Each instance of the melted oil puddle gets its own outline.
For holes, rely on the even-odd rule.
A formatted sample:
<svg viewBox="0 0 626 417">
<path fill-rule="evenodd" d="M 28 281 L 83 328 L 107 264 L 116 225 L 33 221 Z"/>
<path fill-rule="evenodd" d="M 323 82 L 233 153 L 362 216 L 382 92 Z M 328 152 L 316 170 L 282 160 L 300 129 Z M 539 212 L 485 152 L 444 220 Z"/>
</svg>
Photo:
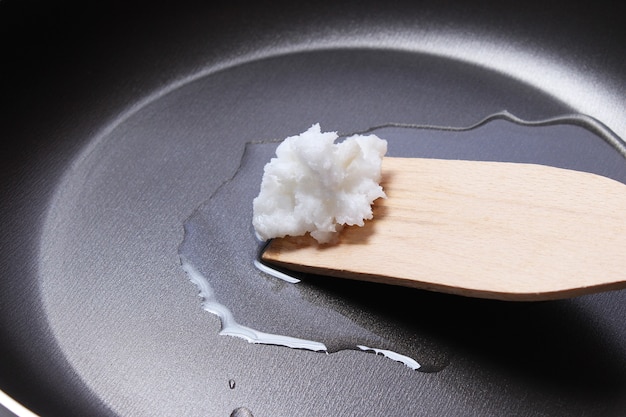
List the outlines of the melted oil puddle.
<svg viewBox="0 0 626 417">
<path fill-rule="evenodd" d="M 185 236 L 178 253 L 188 277 L 199 289 L 204 309 L 221 318 L 221 334 L 239 337 L 253 343 L 269 344 L 329 353 L 349 349 L 375 353 L 403 363 L 410 368 L 426 372 L 440 371 L 451 362 L 452 352 L 450 330 L 437 318 L 447 314 L 446 303 L 455 301 L 453 296 L 365 282 L 335 279 L 272 269 L 258 261 L 263 245 L 257 241 L 251 224 L 252 200 L 258 193 L 264 165 L 273 157 L 278 142 L 263 142 L 247 145 L 238 172 L 191 215 L 184 224 Z M 624 157 L 626 150 L 623 142 L 599 122 L 586 116 L 575 115 L 534 122 L 522 121 L 507 113 L 500 113 L 489 117 L 473 126 L 461 128 L 439 127 L 420 125 L 389 125 L 367 129 L 389 142 L 389 156 L 537 163 L 597 173 L 625 183 Z"/>
</svg>

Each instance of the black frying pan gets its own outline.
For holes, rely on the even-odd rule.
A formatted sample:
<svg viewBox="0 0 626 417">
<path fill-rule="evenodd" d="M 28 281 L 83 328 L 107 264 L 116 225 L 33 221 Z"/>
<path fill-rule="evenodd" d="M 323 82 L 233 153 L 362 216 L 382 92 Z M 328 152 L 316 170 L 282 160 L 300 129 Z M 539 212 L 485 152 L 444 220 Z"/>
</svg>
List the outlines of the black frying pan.
<svg viewBox="0 0 626 417">
<path fill-rule="evenodd" d="M 372 289 L 364 284 L 324 284 L 321 294 L 330 305 L 359 305 L 364 313 L 351 318 L 374 333 L 384 324 L 410 345 L 416 333 L 429 335 L 445 353 L 445 367 L 436 373 L 417 372 L 382 356 L 342 349 L 331 354 L 247 343 L 238 337 L 219 336 L 220 320 L 202 309 L 198 291 L 182 270 L 178 252 L 185 220 L 237 171 L 246 143 L 284 138 L 320 121 L 324 129 L 348 133 L 392 122 L 464 127 L 505 109 L 525 120 L 542 120 L 576 112 L 591 115 L 625 138 L 626 66 L 622 11 L 615 5 L 564 5 L 547 2 L 406 2 L 318 2 L 307 4 L 288 2 L 176 2 L 85 4 L 0 1 L 0 136 L 2 143 L 0 174 L 0 389 L 30 410 L 43 415 L 161 415 L 216 416 L 250 412 L 255 416 L 337 415 L 621 415 L 626 409 L 626 330 L 623 291 L 543 303 L 502 303 L 426 293 Z M 568 158 L 603 169 L 607 159 L 569 147 Z M 245 222 L 224 239 L 231 244 L 249 235 L 249 225 Z M 250 259 L 231 258 L 225 264 L 234 272 Z M 559 152 L 534 144 L 532 153 Z"/>
</svg>

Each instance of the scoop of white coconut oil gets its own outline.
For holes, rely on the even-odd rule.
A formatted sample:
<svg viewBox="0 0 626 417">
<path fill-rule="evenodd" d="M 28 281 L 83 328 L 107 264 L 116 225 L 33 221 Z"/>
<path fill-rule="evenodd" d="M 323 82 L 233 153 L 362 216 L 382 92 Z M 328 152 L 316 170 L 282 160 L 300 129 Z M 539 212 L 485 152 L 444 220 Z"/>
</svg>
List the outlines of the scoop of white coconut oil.
<svg viewBox="0 0 626 417">
<path fill-rule="evenodd" d="M 387 197 L 380 185 L 382 160 L 387 150 L 387 142 L 374 135 L 353 135 L 338 143 L 337 132 L 321 132 L 320 124 L 315 124 L 300 135 L 288 137 L 276 148 L 276 156 L 265 166 L 259 194 L 253 201 L 253 223 L 257 236 L 262 240 L 278 237 L 303 235 L 308 232 L 320 243 L 332 243 L 343 226 L 364 225 L 364 221 L 373 218 L 371 206 L 375 199 Z"/>
</svg>

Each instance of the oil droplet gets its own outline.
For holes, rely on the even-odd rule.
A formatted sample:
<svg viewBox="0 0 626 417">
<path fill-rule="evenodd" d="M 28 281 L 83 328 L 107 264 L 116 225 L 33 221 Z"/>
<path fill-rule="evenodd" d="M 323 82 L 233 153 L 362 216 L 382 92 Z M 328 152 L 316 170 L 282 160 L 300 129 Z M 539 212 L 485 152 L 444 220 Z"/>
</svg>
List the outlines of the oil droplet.
<svg viewBox="0 0 626 417">
<path fill-rule="evenodd" d="M 189 279 L 197 285 L 204 309 L 218 316 L 222 322 L 220 334 L 240 337 L 250 342 L 284 346 L 330 353 L 347 349 L 376 353 L 423 372 L 433 372 L 445 368 L 450 362 L 455 338 L 468 330 L 459 326 L 480 326 L 481 322 L 459 321 L 448 314 L 450 302 L 462 309 L 473 305 L 459 297 L 385 285 L 272 270 L 258 261 L 264 245 L 256 240 L 251 224 L 253 198 L 257 195 L 265 163 L 272 158 L 278 142 L 247 144 L 239 169 L 233 178 L 225 183 L 186 220 L 184 239 L 179 249 L 181 263 Z M 489 117 L 472 126 L 459 128 L 425 126 L 391 125 L 368 129 L 389 142 L 389 156 L 535 163 L 591 172 L 625 182 L 624 158 L 626 147 L 622 141 L 600 123 L 586 116 L 569 116 L 534 122 L 524 122 L 507 113 L 500 113 Z M 593 161 L 604 160 L 602 166 Z"/>
<path fill-rule="evenodd" d="M 231 412 L 230 417 L 254 417 L 252 413 L 248 408 L 244 407 L 238 407 Z"/>
<path fill-rule="evenodd" d="M 229 388 L 232 389 L 230 390 L 235 389 L 236 385 L 236 384 L 235 380 L 231 379 L 228 382 Z"/>
</svg>

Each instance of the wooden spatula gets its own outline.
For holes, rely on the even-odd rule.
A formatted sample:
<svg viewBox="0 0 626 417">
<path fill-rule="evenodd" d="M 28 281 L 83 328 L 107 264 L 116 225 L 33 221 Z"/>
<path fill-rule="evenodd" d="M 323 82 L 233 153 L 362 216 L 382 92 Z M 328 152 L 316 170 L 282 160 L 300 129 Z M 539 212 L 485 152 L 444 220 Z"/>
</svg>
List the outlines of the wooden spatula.
<svg viewBox="0 0 626 417">
<path fill-rule="evenodd" d="M 565 298 L 589 293 L 626 287 L 626 185 L 599 175 L 533 164 L 386 157 L 383 162 L 383 186 L 388 197 L 374 202 L 374 218 L 363 227 L 347 227 L 340 233 L 339 244 L 319 245 L 310 236 L 273 239 L 261 257 L 264 261 L 287 269 L 337 277 L 379 282 L 476 297 L 526 301 Z"/>
</svg>

